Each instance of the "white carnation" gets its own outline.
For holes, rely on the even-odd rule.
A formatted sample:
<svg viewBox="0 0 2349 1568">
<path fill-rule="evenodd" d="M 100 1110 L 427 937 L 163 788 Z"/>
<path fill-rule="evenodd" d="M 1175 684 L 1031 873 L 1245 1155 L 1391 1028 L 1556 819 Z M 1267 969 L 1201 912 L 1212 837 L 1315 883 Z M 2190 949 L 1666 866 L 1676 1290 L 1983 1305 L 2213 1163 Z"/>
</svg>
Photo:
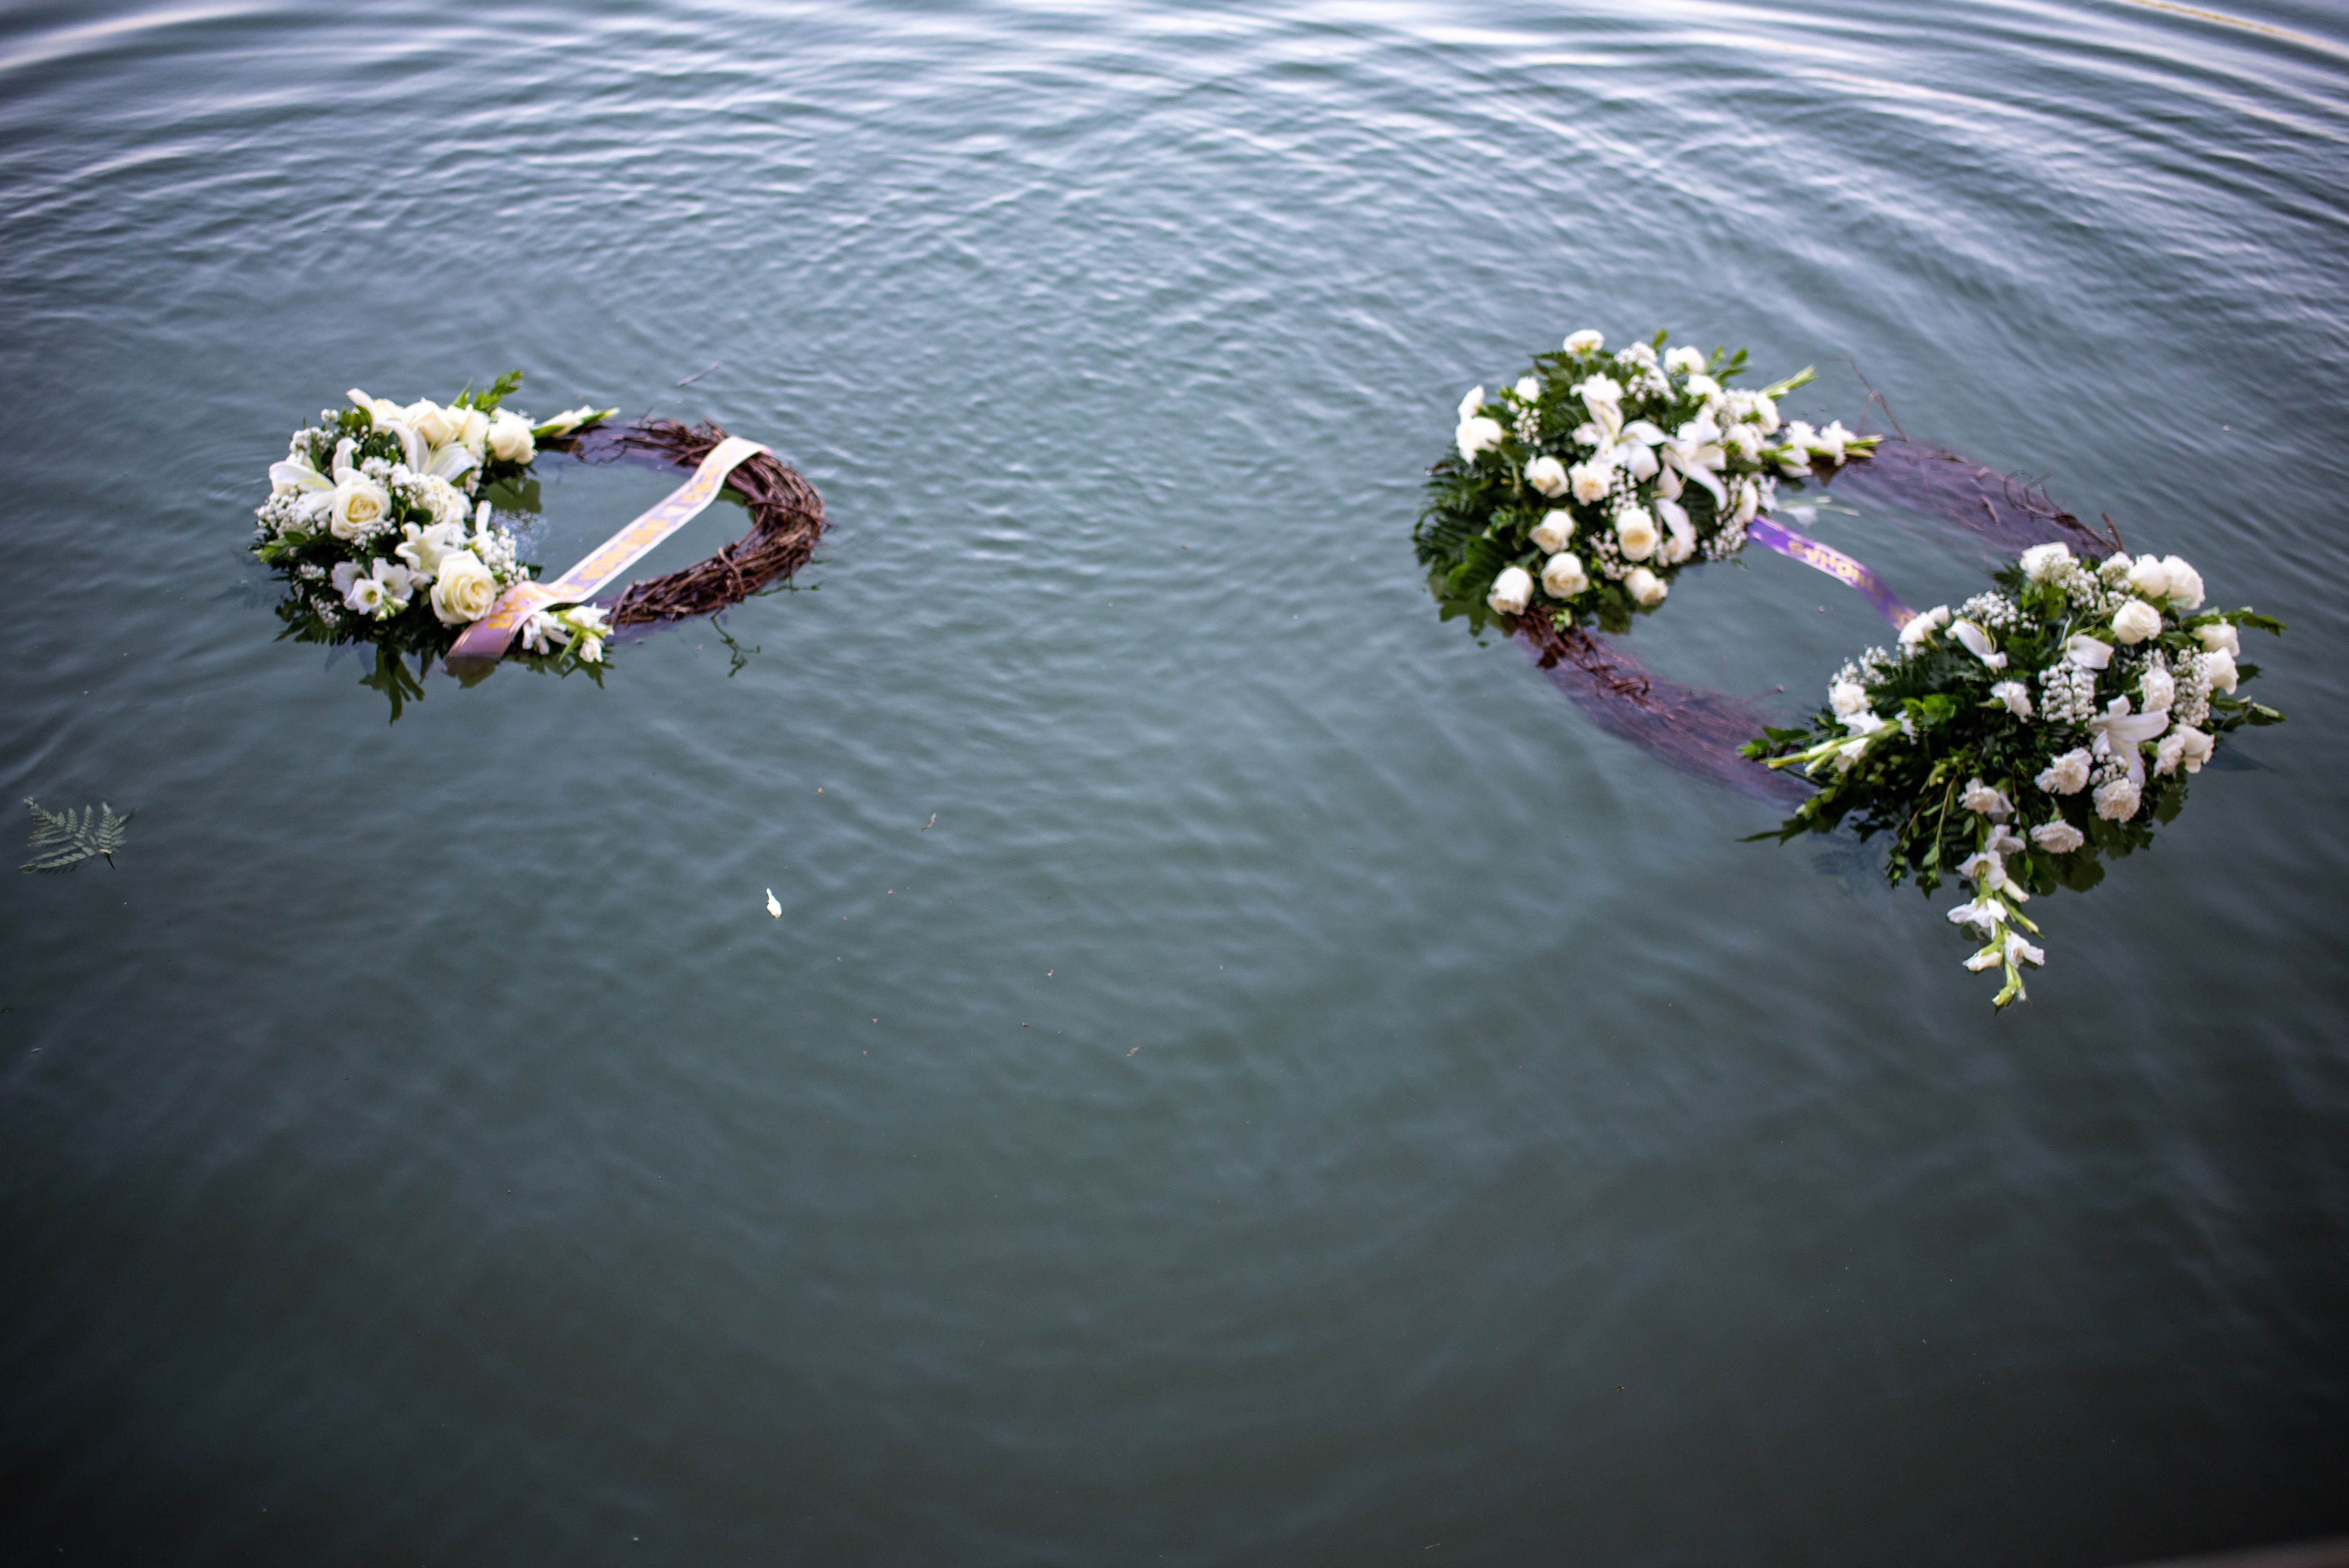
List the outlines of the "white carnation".
<svg viewBox="0 0 2349 1568">
<path fill-rule="evenodd" d="M 1458 420 L 1463 423 L 1477 417 L 1485 400 L 1485 389 L 1481 384 L 1473 387 L 1463 397 L 1458 408 Z"/>
<path fill-rule="evenodd" d="M 2002 704 L 2016 717 L 2028 719 L 2033 717 L 2033 709 L 2028 688 L 2020 682 L 2011 680 L 1994 684 L 1991 690 L 1992 696 Z"/>
<path fill-rule="evenodd" d="M 2148 665 L 2141 676 L 2139 685 L 2145 710 L 2148 712 L 2168 709 L 2175 700 L 2176 687 L 2175 678 L 2168 671 L 2157 665 Z"/>
<path fill-rule="evenodd" d="M 1683 346 L 1669 350 L 1663 355 L 1662 363 L 1665 369 L 1675 374 L 1694 375 L 1702 371 L 1707 362 L 1706 355 L 1692 346 Z"/>
<path fill-rule="evenodd" d="M 2127 821 L 2135 816 L 2141 803 L 2141 787 L 2136 779 L 2123 773 L 2098 786 L 2093 794 L 2098 816 L 2109 820 Z"/>
<path fill-rule="evenodd" d="M 1837 682 L 1829 687 L 1830 705 L 1838 718 L 1847 719 L 1868 709 L 1868 698 L 1864 687 L 1854 682 Z"/>
<path fill-rule="evenodd" d="M 1536 377 L 1528 376 L 1520 378 L 1513 389 L 1518 400 L 1525 403 L 1532 403 L 1538 400 L 1541 390 L 1540 381 Z"/>
<path fill-rule="evenodd" d="M 2054 795 L 2073 795 L 2085 787 L 2089 779 L 2093 756 L 2087 748 L 2078 748 L 2053 758 L 2048 768 L 2036 776 L 2034 782 L 2040 789 Z"/>
<path fill-rule="evenodd" d="M 1899 629 L 1899 640 L 1905 648 L 1916 648 L 1937 630 L 1949 624 L 1953 616 L 1950 607 L 1944 604 L 1917 614 Z"/>
<path fill-rule="evenodd" d="M 1598 351 L 1603 346 L 1604 337 L 1600 332 L 1591 329 L 1583 329 L 1571 334 L 1563 342 L 1563 351 L 1569 354 L 1581 354 Z"/>
<path fill-rule="evenodd" d="M 2012 817 L 2013 807 L 2003 794 L 1977 777 L 1971 779 L 1961 795 L 1959 802 L 1963 809 L 1987 818 L 1994 822 L 2003 822 Z"/>
</svg>

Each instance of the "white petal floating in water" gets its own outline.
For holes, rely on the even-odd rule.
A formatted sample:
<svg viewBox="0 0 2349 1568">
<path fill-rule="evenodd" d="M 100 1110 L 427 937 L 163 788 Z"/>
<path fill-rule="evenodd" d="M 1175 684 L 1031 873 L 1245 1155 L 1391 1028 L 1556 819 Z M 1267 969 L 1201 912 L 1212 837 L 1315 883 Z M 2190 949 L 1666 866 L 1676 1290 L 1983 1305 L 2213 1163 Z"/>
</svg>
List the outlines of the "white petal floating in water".
<svg viewBox="0 0 2349 1568">
<path fill-rule="evenodd" d="M 766 911 L 771 917 L 780 918 L 782 912 L 781 904 L 772 892 L 771 887 L 767 890 Z"/>
</svg>

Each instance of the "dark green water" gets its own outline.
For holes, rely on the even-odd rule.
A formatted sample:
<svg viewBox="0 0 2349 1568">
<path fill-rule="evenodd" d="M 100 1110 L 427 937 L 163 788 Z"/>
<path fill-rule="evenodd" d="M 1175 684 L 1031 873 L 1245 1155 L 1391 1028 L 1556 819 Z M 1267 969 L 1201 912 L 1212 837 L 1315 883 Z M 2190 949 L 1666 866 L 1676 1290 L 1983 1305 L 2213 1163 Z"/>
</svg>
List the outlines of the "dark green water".
<svg viewBox="0 0 2349 1568">
<path fill-rule="evenodd" d="M 0 12 L 0 713 L 7 796 L 138 810 L 121 865 L 0 882 L 0 1541 L 8 1561 L 145 1563 L 2096 1563 L 2349 1529 L 2349 765 L 2343 432 L 2349 389 L 2349 27 L 2329 8 L 2267 0 L 2228 16 L 2144 4 L 782 7 L 407 4 L 302 8 L 224 3 Z M 2292 625 L 2259 690 L 2293 722 L 2252 735 L 2152 853 L 2045 907 L 2051 965 L 2001 1017 L 1939 908 L 1828 851 L 1737 843 L 1773 814 L 1604 736 L 1516 651 L 1436 623 L 1409 555 L 1417 486 L 1464 390 L 1581 325 L 1747 344 L 1769 368 L 1829 367 L 1799 412 L 1857 417 L 1854 359 L 1912 431 L 2020 471 Z M 512 365 L 540 412 L 591 397 L 768 438 L 822 487 L 836 527 L 805 583 L 731 615 L 744 666 L 702 625 L 621 647 L 605 689 L 508 671 L 470 693 L 442 681 L 395 727 L 351 660 L 283 643 L 243 543 L 285 430 L 347 388 L 437 396 Z M 1633 645 L 1673 677 L 1806 707 L 1841 657 L 1882 634 L 1856 594 L 1754 551 L 1686 583 Z M 1816 525 L 1920 604 L 1973 592 L 1985 561 L 1962 535 L 1868 512 Z M 549 461 L 543 558 L 558 567 L 670 481 Z M 651 563 L 701 555 L 740 523 L 719 508 Z"/>
</svg>

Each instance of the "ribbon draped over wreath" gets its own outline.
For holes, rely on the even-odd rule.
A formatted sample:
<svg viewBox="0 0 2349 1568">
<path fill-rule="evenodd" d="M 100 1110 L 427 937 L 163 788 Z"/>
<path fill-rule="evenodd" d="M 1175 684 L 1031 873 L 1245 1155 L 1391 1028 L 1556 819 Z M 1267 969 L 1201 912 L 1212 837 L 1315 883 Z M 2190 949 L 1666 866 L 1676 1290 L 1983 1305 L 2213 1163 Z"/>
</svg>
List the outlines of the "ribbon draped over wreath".
<svg viewBox="0 0 2349 1568">
<path fill-rule="evenodd" d="M 1998 1007 L 2024 996 L 2022 969 L 2045 963 L 2022 904 L 2061 885 L 2085 891 L 2103 876 L 2100 859 L 2150 846 L 2155 823 L 2172 820 L 2222 734 L 2284 717 L 2236 693 L 2259 669 L 2240 662 L 2240 630 L 2284 630 L 2255 611 L 2206 609 L 2203 579 L 2178 556 L 2129 555 L 2038 496 L 1938 449 L 1780 418 L 1777 400 L 1813 378 L 1809 369 L 1753 393 L 1729 389 L 1747 356 L 1664 347 L 1665 334 L 1607 357 L 1598 331 L 1581 331 L 1494 400 L 1477 387 L 1462 400 L 1454 451 L 1433 465 L 1414 542 L 1444 619 L 1493 620 L 1578 676 L 1568 688 L 1609 727 L 1709 777 L 1729 778 L 1718 748 L 1734 733 L 1764 732 L 1737 749 L 1775 770 L 1796 767 L 1814 789 L 1768 839 L 1833 830 L 1848 819 L 1862 838 L 1889 834 L 1886 877 L 1931 891 L 1950 873 L 1971 882 L 1974 895 L 1948 916 L 1982 939 L 1965 966 L 2002 971 Z M 1660 684 L 1592 632 L 1621 632 L 1662 603 L 1682 565 L 1732 555 L 1749 539 L 1831 575 L 1863 594 L 1898 633 L 1894 648 L 1871 647 L 1836 673 L 1826 707 L 1799 729 L 1741 725 L 1742 704 Z M 1862 563 L 1775 521 L 1780 480 L 1832 481 L 1857 461 L 1904 500 L 2004 539 L 2019 529 L 2033 542 L 1983 594 L 1915 613 Z"/>
<path fill-rule="evenodd" d="M 258 511 L 254 552 L 287 583 L 278 611 L 289 636 L 314 643 L 373 645 L 377 668 L 365 683 L 387 693 L 397 719 L 403 701 L 422 696 L 421 680 L 403 662 L 447 657 L 450 670 L 471 685 L 510 655 L 543 673 L 602 675 L 607 640 L 626 626 L 717 613 L 781 581 L 809 559 L 825 524 L 820 496 L 766 446 L 717 429 L 652 419 L 616 431 L 607 423 L 615 410 L 586 406 L 536 422 L 504 405 L 523 378 L 512 371 L 483 390 L 466 389 L 444 406 L 427 400 L 402 405 L 353 389 L 348 408 L 323 410 L 318 424 L 294 432 L 287 457 L 269 469 L 273 493 Z M 531 470 L 539 452 L 553 449 L 592 460 L 632 459 L 693 469 L 686 482 L 553 582 L 540 582 L 506 518 L 536 506 Z M 751 532 L 694 566 L 599 598 L 620 574 L 725 491 L 742 499 L 751 513 Z"/>
</svg>

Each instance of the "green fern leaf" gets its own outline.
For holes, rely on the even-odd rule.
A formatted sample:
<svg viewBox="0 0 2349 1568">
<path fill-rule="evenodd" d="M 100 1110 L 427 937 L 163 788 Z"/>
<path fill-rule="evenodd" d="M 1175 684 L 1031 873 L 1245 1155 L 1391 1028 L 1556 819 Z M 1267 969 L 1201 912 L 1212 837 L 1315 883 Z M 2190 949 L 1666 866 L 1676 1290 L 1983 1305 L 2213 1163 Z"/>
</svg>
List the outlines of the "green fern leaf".
<svg viewBox="0 0 2349 1568">
<path fill-rule="evenodd" d="M 19 868 L 24 872 L 63 872 L 88 859 L 103 856 L 111 867 L 113 852 L 123 846 L 131 812 L 118 817 L 107 804 L 58 813 L 44 810 L 29 796 L 25 802 L 34 814 L 35 825 L 28 847 L 35 851 L 35 858 Z"/>
</svg>

